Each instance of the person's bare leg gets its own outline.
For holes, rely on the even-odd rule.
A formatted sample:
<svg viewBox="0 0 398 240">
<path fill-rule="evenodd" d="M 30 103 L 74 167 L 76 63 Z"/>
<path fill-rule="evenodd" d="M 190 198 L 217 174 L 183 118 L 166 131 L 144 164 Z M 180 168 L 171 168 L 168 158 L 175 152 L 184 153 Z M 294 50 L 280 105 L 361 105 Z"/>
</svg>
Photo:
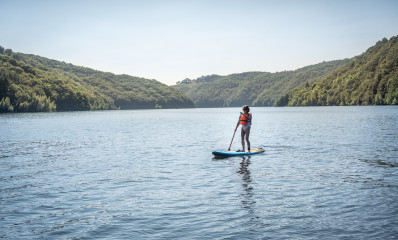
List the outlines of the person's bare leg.
<svg viewBox="0 0 398 240">
<path fill-rule="evenodd" d="M 242 150 L 244 153 L 245 149 L 245 130 L 244 132 L 243 128 L 242 126 L 241 132 L 241 136 Z"/>
<path fill-rule="evenodd" d="M 250 152 L 250 143 L 249 139 L 250 131 L 251 127 L 250 127 L 248 128 L 247 128 L 246 132 L 245 136 L 246 134 L 246 140 L 248 148 L 248 152 Z"/>
</svg>

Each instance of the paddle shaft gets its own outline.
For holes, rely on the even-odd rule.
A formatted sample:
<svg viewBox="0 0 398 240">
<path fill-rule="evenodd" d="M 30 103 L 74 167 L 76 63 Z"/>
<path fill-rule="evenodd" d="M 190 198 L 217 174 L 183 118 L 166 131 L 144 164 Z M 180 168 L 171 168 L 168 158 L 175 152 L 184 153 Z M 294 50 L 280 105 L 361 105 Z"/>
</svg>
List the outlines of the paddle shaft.
<svg viewBox="0 0 398 240">
<path fill-rule="evenodd" d="M 231 141 L 230 146 L 229 145 L 228 151 L 230 151 L 231 146 L 236 132 L 237 128 L 236 127 Z"/>
</svg>

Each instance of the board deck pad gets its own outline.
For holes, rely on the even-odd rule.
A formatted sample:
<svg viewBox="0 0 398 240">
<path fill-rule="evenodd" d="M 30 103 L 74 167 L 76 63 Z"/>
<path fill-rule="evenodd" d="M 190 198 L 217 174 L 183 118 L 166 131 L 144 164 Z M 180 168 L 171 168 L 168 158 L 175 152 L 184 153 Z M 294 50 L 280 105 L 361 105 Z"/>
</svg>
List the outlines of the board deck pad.
<svg viewBox="0 0 398 240">
<path fill-rule="evenodd" d="M 235 151 L 213 151 L 212 154 L 217 157 L 224 157 L 239 156 L 243 156 L 257 154 L 264 152 L 265 151 L 261 148 L 256 148 L 258 149 L 251 149 L 251 152 Z"/>
</svg>

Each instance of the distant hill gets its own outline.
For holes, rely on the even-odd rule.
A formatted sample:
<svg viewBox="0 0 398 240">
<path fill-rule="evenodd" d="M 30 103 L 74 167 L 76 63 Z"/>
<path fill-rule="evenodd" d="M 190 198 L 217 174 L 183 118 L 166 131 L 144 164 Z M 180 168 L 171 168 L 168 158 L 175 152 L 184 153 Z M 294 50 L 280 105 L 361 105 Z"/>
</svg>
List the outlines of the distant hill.
<svg viewBox="0 0 398 240">
<path fill-rule="evenodd" d="M 11 50 L 0 47 L 0 112 L 74 111 L 79 110 L 141 109 L 148 108 L 175 108 L 194 107 L 193 101 L 183 93 L 158 81 L 124 75 L 116 75 L 70 64 L 30 54 L 15 53 Z"/>
<path fill-rule="evenodd" d="M 387 40 L 386 37 L 371 47 L 364 53 L 353 59 L 346 65 L 337 69 L 319 81 L 307 85 L 306 87 L 293 90 L 285 94 L 277 101 L 276 106 L 311 106 L 350 105 L 369 105 L 398 104 L 398 35 Z"/>
<path fill-rule="evenodd" d="M 187 79 L 177 83 L 174 87 L 180 90 L 186 94 L 193 100 L 197 107 L 232 107 L 241 106 L 245 104 L 252 106 L 273 106 L 276 101 L 285 93 L 297 87 L 303 87 L 307 84 L 319 80 L 331 72 L 351 61 L 349 59 L 325 62 L 301 68 L 294 71 L 286 71 L 274 73 L 262 72 L 247 72 L 225 76 L 213 75 L 201 77 L 193 80 Z"/>
</svg>

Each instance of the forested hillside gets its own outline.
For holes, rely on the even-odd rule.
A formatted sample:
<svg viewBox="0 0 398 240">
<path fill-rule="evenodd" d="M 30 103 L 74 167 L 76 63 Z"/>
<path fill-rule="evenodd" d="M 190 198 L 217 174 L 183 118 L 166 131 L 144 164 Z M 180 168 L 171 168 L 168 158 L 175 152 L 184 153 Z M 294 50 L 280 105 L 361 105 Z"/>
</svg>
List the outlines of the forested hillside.
<svg viewBox="0 0 398 240">
<path fill-rule="evenodd" d="M 296 89 L 285 94 L 277 101 L 276 106 L 312 106 L 319 105 L 323 106 L 338 105 L 369 105 L 398 104 L 398 35 L 388 40 L 385 37 L 382 41 L 377 42 L 375 46 L 369 48 L 366 52 L 352 60 L 346 65 L 333 72 L 318 82 L 312 83 L 303 88 Z"/>
<path fill-rule="evenodd" d="M 0 47 L 0 112 L 25 112 L 48 111 L 95 110 L 122 109 L 165 108 L 171 108 L 194 107 L 192 100 L 180 91 L 154 80 L 150 80 L 126 75 L 116 75 L 70 64 L 34 55 L 15 53 L 11 50 Z"/>
<path fill-rule="evenodd" d="M 340 60 L 322 63 L 305 67 L 294 71 L 287 71 L 274 73 L 260 72 L 249 72 L 224 76 L 213 75 L 201 77 L 195 80 L 187 79 L 177 83 L 175 87 L 188 95 L 193 100 L 197 107 L 230 107 L 241 106 L 245 104 L 252 106 L 273 106 L 276 100 L 285 93 L 297 87 L 304 87 L 306 83 L 311 83 L 318 80 L 339 67 L 349 62 L 349 58 L 344 60 Z"/>
</svg>

